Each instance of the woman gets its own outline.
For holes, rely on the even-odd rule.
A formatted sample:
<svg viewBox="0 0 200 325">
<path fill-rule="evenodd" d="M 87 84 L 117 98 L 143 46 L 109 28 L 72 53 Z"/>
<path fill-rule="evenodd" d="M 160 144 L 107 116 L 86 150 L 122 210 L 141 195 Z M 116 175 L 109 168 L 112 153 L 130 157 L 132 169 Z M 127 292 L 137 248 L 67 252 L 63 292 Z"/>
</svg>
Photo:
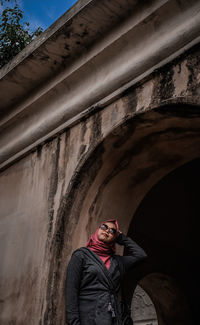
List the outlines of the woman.
<svg viewBox="0 0 200 325">
<path fill-rule="evenodd" d="M 68 325 L 121 325 L 120 309 L 117 294 L 120 288 L 120 279 L 123 273 L 135 266 L 137 262 L 142 260 L 146 257 L 146 253 L 133 240 L 121 233 L 116 220 L 108 220 L 103 222 L 93 235 L 90 238 L 86 246 L 78 249 L 74 252 L 69 263 L 67 271 L 66 290 L 67 305 L 66 303 Z M 115 249 L 116 243 L 124 246 L 128 251 L 128 256 L 123 256 L 115 255 Z"/>
</svg>

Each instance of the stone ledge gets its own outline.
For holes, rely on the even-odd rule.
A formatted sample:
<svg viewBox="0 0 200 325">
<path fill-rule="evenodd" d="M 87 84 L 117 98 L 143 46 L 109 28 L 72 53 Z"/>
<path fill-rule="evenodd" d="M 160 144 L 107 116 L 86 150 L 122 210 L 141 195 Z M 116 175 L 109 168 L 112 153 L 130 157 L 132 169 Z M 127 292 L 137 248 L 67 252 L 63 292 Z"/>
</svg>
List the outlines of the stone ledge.
<svg viewBox="0 0 200 325">
<path fill-rule="evenodd" d="M 142 5 L 138 1 L 112 0 L 108 3 L 104 0 L 100 2 L 96 0 L 78 2 L 66 16 L 64 24 L 58 21 L 52 29 L 52 34 L 33 51 L 27 54 L 26 58 L 17 64 L 10 62 L 14 69 L 4 68 L 9 70 L 3 77 L 0 84 L 2 92 L 1 100 L 2 106 L 0 118 L 1 131 L 0 148 L 0 167 L 4 168 L 13 161 L 31 150 L 37 145 L 76 121 L 94 105 L 105 105 L 127 88 L 140 80 L 162 65 L 184 52 L 188 48 L 199 42 L 200 28 L 200 3 L 196 1 L 172 1 L 149 1 Z M 86 21 L 89 25 L 86 38 L 80 36 L 83 26 Z M 62 50 L 70 43 L 70 57 L 62 57 Z M 58 63 L 57 67 L 51 68 L 56 57 Z M 66 32 L 71 33 L 70 40 L 66 36 Z M 105 22 L 104 27 L 100 29 L 99 24 Z M 79 28 L 79 33 L 74 32 L 73 28 Z M 45 69 L 40 69 L 43 64 Z M 59 30 L 56 26 L 61 26 Z M 82 42 L 80 47 L 80 38 Z M 44 61 L 40 58 L 44 57 Z"/>
</svg>

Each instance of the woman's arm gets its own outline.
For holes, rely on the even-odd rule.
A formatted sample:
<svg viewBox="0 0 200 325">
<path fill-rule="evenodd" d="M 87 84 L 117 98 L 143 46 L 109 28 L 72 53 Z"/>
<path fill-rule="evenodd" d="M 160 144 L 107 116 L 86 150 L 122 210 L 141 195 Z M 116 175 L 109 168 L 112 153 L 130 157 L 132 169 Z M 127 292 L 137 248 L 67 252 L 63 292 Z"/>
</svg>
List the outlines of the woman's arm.
<svg viewBox="0 0 200 325">
<path fill-rule="evenodd" d="M 132 267 L 138 262 L 144 260 L 147 256 L 147 255 L 143 249 L 130 238 L 121 233 L 120 233 L 116 241 L 119 245 L 123 245 L 127 250 L 129 255 L 123 256 L 122 255 L 120 259 L 123 264 L 124 268 L 124 271 L 126 271 Z"/>
<path fill-rule="evenodd" d="M 83 259 L 81 253 L 77 251 L 72 256 L 67 268 L 66 285 L 66 302 L 67 320 L 67 324 L 70 325 L 80 325 L 79 310 L 79 292 L 81 277 L 82 269 L 82 265 Z"/>
</svg>

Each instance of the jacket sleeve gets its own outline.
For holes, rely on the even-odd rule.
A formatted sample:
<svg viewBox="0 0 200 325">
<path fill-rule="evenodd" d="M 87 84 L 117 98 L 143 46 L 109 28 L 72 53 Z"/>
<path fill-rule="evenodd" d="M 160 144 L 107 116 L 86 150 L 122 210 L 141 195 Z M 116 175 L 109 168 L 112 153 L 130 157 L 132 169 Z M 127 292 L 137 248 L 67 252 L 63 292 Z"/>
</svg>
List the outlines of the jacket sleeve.
<svg viewBox="0 0 200 325">
<path fill-rule="evenodd" d="M 147 255 L 143 249 L 130 238 L 124 235 L 125 234 L 120 234 L 117 239 L 116 241 L 119 245 L 123 245 L 127 250 L 129 255 L 121 256 L 120 259 L 123 265 L 124 271 L 127 271 L 137 263 L 140 261 L 144 260 L 147 256 Z"/>
<path fill-rule="evenodd" d="M 79 291 L 81 278 L 82 270 L 82 264 L 83 260 L 82 256 L 79 252 L 75 252 L 72 256 L 70 261 L 68 265 L 66 277 L 66 304 L 67 320 L 67 324 L 70 325 L 80 325 L 79 310 Z"/>
</svg>

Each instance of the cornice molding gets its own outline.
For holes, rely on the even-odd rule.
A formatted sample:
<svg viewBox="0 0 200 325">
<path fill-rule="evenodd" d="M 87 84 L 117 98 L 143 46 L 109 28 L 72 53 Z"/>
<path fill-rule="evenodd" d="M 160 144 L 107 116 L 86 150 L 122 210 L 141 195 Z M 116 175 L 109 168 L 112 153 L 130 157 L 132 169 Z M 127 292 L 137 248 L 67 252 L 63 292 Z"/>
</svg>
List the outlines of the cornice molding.
<svg viewBox="0 0 200 325">
<path fill-rule="evenodd" d="M 123 91 L 182 53 L 200 41 L 200 1 L 170 0 L 145 1 L 121 0 L 109 0 L 109 6 L 107 0 L 92 0 L 90 1 L 80 1 L 42 36 L 20 54 L 7 66 L 1 71 L 2 77 L 0 84 L 1 90 L 0 101 L 2 105 L 0 112 L 0 169 L 4 168 L 37 146 L 76 122 L 94 106 L 98 105 L 102 106 L 113 100 Z"/>
</svg>

